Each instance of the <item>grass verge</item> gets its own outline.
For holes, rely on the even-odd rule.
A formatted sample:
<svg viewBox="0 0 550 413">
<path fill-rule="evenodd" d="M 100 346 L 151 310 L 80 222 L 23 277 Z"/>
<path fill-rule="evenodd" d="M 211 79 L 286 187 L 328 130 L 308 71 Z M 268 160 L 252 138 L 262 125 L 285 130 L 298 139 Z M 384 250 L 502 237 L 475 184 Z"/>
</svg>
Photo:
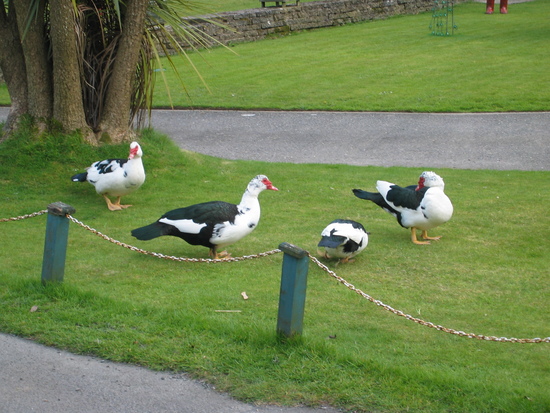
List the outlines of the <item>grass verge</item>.
<svg viewBox="0 0 550 413">
<path fill-rule="evenodd" d="M 170 97 L 159 77 L 154 100 L 155 107 L 256 109 L 301 110 L 447 112 L 550 111 L 550 70 L 550 26 L 547 21 L 550 10 L 550 2 L 538 1 L 510 5 L 510 14 L 485 15 L 483 3 L 468 3 L 455 6 L 455 19 L 458 29 L 453 36 L 443 37 L 430 35 L 431 13 L 396 17 L 386 20 L 294 33 L 285 37 L 233 46 L 236 55 L 223 48 L 191 54 L 191 58 L 208 85 L 210 94 L 185 59 L 175 58 L 178 71 L 184 75 L 185 90 L 169 64 L 165 68 Z M 0 104 L 9 104 L 9 96 L 5 85 L 0 85 Z"/>
<path fill-rule="evenodd" d="M 316 405 L 327 404 L 358 412 L 449 412 L 547 412 L 550 406 L 547 344 L 511 344 L 464 339 L 423 327 L 386 312 L 353 293 L 316 267 L 310 265 L 304 333 L 299 340 L 279 340 L 275 332 L 282 255 L 236 263 L 216 264 L 181 263 L 145 256 L 107 242 L 71 223 L 65 282 L 61 285 L 41 286 L 40 277 L 45 216 L 15 222 L 0 222 L 3 234 L 0 251 L 0 330 L 75 352 L 158 369 L 188 372 L 247 402 Z M 207 258 L 208 250 L 167 237 L 144 243 L 130 237 L 130 230 L 154 220 L 169 209 L 214 199 L 238 202 L 250 178 L 259 173 L 266 174 L 281 191 L 261 193 L 262 218 L 256 231 L 229 249 L 235 257 L 274 249 L 284 240 L 314 252 L 323 227 L 335 218 L 357 219 L 371 232 L 370 244 L 352 265 L 330 266 L 339 275 L 377 299 L 414 316 L 455 329 L 479 334 L 525 338 L 548 335 L 548 272 L 550 257 L 548 172 L 536 172 L 439 169 L 456 210 L 452 221 L 434 231 L 443 240 L 426 247 L 412 245 L 407 231 L 399 227 L 391 216 L 353 196 L 351 188 L 373 189 L 375 180 L 383 178 L 405 185 L 415 181 L 421 169 L 288 164 L 222 160 L 180 150 L 166 137 L 148 131 L 141 139 L 148 176 L 143 188 L 125 200 L 135 206 L 122 212 L 111 213 L 90 185 L 70 182 L 70 176 L 95 160 L 127 154 L 127 145 L 90 148 L 76 136 L 29 138 L 23 133 L 0 145 L 0 218 L 16 216 L 44 209 L 49 202 L 63 201 L 76 207 L 75 217 L 117 240 L 169 255 Z M 220 313 L 215 310 L 240 310 L 236 313 Z M 245 301 L 240 294 L 244 290 L 250 298 Z"/>
<path fill-rule="evenodd" d="M 196 108 L 221 108 L 303 110 L 447 112 L 537 111 L 550 109 L 549 89 L 541 86 L 550 83 L 550 72 L 545 68 L 550 66 L 550 28 L 545 18 L 550 14 L 550 2 L 537 1 L 511 5 L 509 15 L 484 15 L 484 4 L 468 3 L 455 6 L 456 34 L 448 37 L 432 36 L 428 28 L 432 13 L 396 17 L 384 20 L 295 33 L 281 38 L 237 45 L 233 47 L 236 55 L 221 48 L 193 55 L 194 62 L 210 88 L 210 94 L 198 79 L 191 75 L 185 79 L 186 94 L 169 66 L 165 72 L 171 92 L 171 101 L 162 84 L 158 83 L 155 94 L 155 105 Z M 193 73 L 185 60 L 175 59 L 181 73 Z"/>
</svg>

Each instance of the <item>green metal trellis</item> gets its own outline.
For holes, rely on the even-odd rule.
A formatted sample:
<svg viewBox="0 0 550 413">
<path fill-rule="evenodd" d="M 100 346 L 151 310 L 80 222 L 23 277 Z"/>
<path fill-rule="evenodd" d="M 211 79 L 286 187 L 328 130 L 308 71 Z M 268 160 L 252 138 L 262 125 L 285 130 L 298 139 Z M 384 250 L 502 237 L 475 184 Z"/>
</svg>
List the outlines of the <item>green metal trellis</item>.
<svg viewBox="0 0 550 413">
<path fill-rule="evenodd" d="M 454 34 L 454 30 L 458 28 L 454 21 L 454 0 L 434 0 L 434 5 L 432 9 L 432 19 L 429 26 L 432 35 L 439 36 L 449 36 Z"/>
</svg>

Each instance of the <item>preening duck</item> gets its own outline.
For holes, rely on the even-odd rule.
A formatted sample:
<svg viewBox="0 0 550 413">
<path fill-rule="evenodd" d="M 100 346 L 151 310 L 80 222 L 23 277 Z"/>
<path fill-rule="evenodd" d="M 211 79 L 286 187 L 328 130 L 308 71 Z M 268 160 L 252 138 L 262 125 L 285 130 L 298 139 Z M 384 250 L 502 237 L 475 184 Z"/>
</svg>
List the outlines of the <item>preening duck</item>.
<svg viewBox="0 0 550 413">
<path fill-rule="evenodd" d="M 411 241 L 416 244 L 430 244 L 429 240 L 438 240 L 442 237 L 429 237 L 427 231 L 449 221 L 453 213 L 453 206 L 450 200 L 444 192 L 444 181 L 439 175 L 430 171 L 426 171 L 421 174 L 417 185 L 402 187 L 386 181 L 377 181 L 377 186 L 378 193 L 365 191 L 358 189 L 353 189 L 353 193 L 359 198 L 369 200 L 373 202 L 397 218 L 398 223 L 403 227 L 411 229 Z M 416 229 L 421 230 L 424 241 L 417 240 Z"/>
<path fill-rule="evenodd" d="M 87 172 L 76 174 L 70 179 L 75 182 L 83 182 L 87 181 L 95 187 L 97 193 L 103 196 L 110 211 L 115 211 L 130 207 L 132 205 L 120 205 L 121 197 L 129 194 L 141 187 L 145 180 L 145 173 L 142 160 L 143 151 L 137 142 L 130 143 L 130 151 L 127 159 L 109 159 L 95 162 L 91 166 L 87 168 Z M 109 196 L 117 198 L 115 204 L 110 200 Z"/>
<path fill-rule="evenodd" d="M 192 245 L 200 245 L 210 249 L 210 256 L 214 259 L 218 259 L 222 256 L 227 256 L 227 253 L 218 253 L 218 249 L 233 244 L 252 232 L 258 224 L 260 217 L 260 207 L 258 196 L 263 190 L 278 190 L 265 175 L 258 175 L 250 181 L 238 205 L 221 201 L 212 201 L 193 205 L 169 211 L 155 222 L 146 226 L 132 230 L 131 235 L 140 240 L 150 240 L 160 236 L 169 235 L 178 237 Z"/>
<path fill-rule="evenodd" d="M 323 254 L 320 250 L 318 253 L 328 259 L 335 258 L 339 258 L 341 263 L 352 262 L 351 258 L 355 256 L 365 249 L 368 243 L 368 234 L 362 224 L 352 220 L 336 219 L 329 224 L 322 232 L 320 241 L 317 246 L 326 248 Z"/>
</svg>

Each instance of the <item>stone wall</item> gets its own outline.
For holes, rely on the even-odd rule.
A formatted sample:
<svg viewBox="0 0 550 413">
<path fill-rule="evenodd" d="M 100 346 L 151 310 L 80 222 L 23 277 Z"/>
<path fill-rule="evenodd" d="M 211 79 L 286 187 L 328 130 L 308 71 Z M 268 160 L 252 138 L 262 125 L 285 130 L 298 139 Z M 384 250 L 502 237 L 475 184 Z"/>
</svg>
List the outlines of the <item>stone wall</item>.
<svg viewBox="0 0 550 413">
<path fill-rule="evenodd" d="M 273 36 L 282 35 L 295 31 L 342 25 L 370 20 L 383 19 L 396 15 L 415 14 L 431 10 L 434 6 L 434 0 L 322 0 L 296 4 L 290 3 L 285 7 L 269 7 L 252 9 L 184 19 L 186 23 L 203 32 L 213 39 L 226 45 L 237 43 L 254 41 Z M 229 30 L 211 23 L 205 23 L 201 18 L 213 19 L 231 29 Z M 182 44 L 183 48 L 190 48 L 190 43 Z M 213 41 L 207 43 L 212 46 Z M 266 3 L 267 6 L 275 3 Z M 465 0 L 457 0 L 456 3 Z"/>
</svg>

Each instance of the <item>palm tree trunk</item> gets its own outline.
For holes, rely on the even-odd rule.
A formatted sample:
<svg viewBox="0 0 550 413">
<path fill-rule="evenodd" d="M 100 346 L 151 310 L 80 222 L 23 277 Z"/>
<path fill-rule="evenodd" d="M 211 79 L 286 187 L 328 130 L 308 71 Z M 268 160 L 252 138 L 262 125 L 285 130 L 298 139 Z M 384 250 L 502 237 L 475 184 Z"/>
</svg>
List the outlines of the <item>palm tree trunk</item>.
<svg viewBox="0 0 550 413">
<path fill-rule="evenodd" d="M 45 0 L 38 0 L 37 18 L 28 19 L 29 11 L 34 0 L 13 0 L 13 5 L 15 9 L 20 38 L 25 60 L 26 74 L 28 93 L 28 113 L 38 119 L 48 119 L 52 117 L 53 113 L 53 106 L 51 73 L 47 50 L 47 45 L 44 41 L 45 35 L 45 27 L 43 18 L 45 7 Z M 27 22 L 29 23 L 27 30 Z"/>
<path fill-rule="evenodd" d="M 80 130 L 88 140 L 95 141 L 85 119 L 81 82 L 81 69 L 77 53 L 77 48 L 74 7 L 71 0 L 50 0 L 50 6 L 52 11 L 50 19 L 51 26 L 50 33 L 52 41 L 54 102 L 53 107 L 53 116 L 63 127 L 67 131 Z"/>
<path fill-rule="evenodd" d="M 126 13 L 123 24 L 124 29 L 119 42 L 116 59 L 110 81 L 111 86 L 108 91 L 104 108 L 101 118 L 100 126 L 101 140 L 107 139 L 116 143 L 131 139 L 133 134 L 129 120 L 130 116 L 129 111 L 135 83 L 137 66 L 144 33 L 144 23 L 149 0 L 128 0 L 126 4 Z"/>
<path fill-rule="evenodd" d="M 10 111 L 5 125 L 3 129 L 5 137 L 15 127 L 20 116 L 28 112 L 28 96 L 25 63 L 22 47 L 17 28 L 17 23 L 15 17 L 15 11 L 12 3 L 10 3 L 7 15 L 5 7 L 0 7 L 0 67 L 9 92 L 11 103 Z"/>
</svg>

